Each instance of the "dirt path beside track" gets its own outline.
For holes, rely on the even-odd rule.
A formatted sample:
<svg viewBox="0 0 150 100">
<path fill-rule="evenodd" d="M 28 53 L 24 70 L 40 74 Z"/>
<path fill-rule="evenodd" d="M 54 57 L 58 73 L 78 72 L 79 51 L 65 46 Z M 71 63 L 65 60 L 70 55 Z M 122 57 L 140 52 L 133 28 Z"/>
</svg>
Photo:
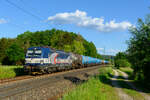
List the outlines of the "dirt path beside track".
<svg viewBox="0 0 150 100">
<path fill-rule="evenodd" d="M 125 82 L 133 89 L 139 92 L 145 99 L 146 100 L 150 100 L 150 96 L 143 92 L 141 92 L 143 91 L 134 86 L 134 83 L 133 85 L 130 81 L 129 83 L 128 76 L 126 73 L 119 70 L 116 71 L 120 72 L 125 79 Z"/>
<path fill-rule="evenodd" d="M 112 79 L 111 77 L 112 83 L 112 84 L 116 90 L 121 100 L 135 100 L 133 98 L 122 91 L 121 87 L 118 83 L 117 80 L 119 76 L 118 72 L 116 71 L 118 70 L 113 70 L 115 74 L 114 75 Z"/>
</svg>

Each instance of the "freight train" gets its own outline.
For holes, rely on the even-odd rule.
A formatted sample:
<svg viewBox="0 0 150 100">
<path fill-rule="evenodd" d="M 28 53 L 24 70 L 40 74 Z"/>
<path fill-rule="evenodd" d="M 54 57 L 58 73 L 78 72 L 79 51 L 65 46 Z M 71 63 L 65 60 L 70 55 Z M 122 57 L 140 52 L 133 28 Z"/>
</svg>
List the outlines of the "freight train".
<svg viewBox="0 0 150 100">
<path fill-rule="evenodd" d="M 59 50 L 55 50 L 49 47 L 29 47 L 26 53 L 25 60 L 24 70 L 25 72 L 29 72 L 30 74 L 35 73 L 50 73 L 58 71 L 74 69 L 85 67 L 93 66 L 95 65 L 106 64 L 110 63 L 108 61 L 102 60 L 99 59 L 86 56 L 80 55 L 73 53 L 69 53 Z"/>
</svg>

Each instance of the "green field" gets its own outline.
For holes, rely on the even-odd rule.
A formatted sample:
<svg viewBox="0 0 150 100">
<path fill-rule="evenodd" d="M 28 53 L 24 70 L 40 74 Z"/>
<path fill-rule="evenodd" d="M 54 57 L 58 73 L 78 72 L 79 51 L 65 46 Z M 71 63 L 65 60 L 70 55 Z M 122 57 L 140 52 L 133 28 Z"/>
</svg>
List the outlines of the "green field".
<svg viewBox="0 0 150 100">
<path fill-rule="evenodd" d="M 24 75 L 25 74 L 23 70 L 23 66 L 0 66 L 0 79 L 12 78 L 17 76 Z"/>
<path fill-rule="evenodd" d="M 86 82 L 80 85 L 76 88 L 69 92 L 65 94 L 64 95 L 61 100 L 119 100 L 119 98 L 115 90 L 111 85 L 111 82 L 109 78 L 110 78 L 110 73 L 112 73 L 112 68 L 108 67 L 106 68 L 101 68 L 100 71 L 100 75 L 99 75 L 95 77 L 93 77 Z"/>
</svg>

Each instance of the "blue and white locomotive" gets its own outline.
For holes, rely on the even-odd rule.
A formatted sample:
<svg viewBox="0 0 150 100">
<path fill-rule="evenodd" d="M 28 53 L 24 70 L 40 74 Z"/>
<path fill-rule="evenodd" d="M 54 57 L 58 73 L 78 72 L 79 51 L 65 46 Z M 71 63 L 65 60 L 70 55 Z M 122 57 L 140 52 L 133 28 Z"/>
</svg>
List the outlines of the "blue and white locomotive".
<svg viewBox="0 0 150 100">
<path fill-rule="evenodd" d="M 76 54 L 72 53 L 67 53 L 63 51 L 57 50 L 55 50 L 49 47 L 29 47 L 26 54 L 25 61 L 24 70 L 27 72 L 32 72 L 49 73 L 57 71 L 73 69 L 77 68 L 86 67 L 94 65 L 102 64 L 106 63 L 106 64 L 110 62 L 102 60 L 99 59 L 86 56 Z"/>
</svg>

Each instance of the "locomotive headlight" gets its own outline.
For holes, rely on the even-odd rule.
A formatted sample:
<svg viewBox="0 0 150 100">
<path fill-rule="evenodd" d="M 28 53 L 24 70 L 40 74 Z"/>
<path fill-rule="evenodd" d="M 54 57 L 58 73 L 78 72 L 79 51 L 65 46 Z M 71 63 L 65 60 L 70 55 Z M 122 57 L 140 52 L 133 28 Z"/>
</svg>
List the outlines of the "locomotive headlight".
<svg viewBox="0 0 150 100">
<path fill-rule="evenodd" d="M 40 60 L 40 64 L 43 64 L 45 62 L 42 60 Z"/>
<path fill-rule="evenodd" d="M 31 60 L 25 60 L 25 63 L 31 63 Z"/>
</svg>

